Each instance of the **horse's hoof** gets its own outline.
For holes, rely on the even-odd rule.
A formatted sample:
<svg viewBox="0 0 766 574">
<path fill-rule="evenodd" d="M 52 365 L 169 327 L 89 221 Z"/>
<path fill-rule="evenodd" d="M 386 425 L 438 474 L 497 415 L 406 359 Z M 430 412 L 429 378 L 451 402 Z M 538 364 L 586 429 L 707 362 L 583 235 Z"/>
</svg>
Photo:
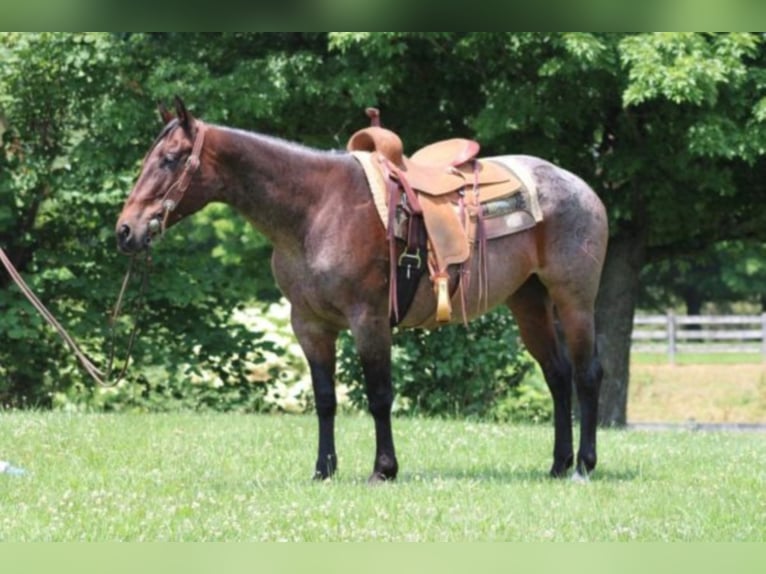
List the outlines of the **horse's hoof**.
<svg viewBox="0 0 766 574">
<path fill-rule="evenodd" d="M 576 467 L 576 473 L 586 476 L 590 475 L 594 470 L 596 466 L 596 457 L 594 453 L 593 455 L 586 457 L 579 455 Z"/>
<path fill-rule="evenodd" d="M 398 473 L 398 463 L 394 455 L 382 454 L 384 455 L 378 455 L 373 466 L 373 471 L 368 479 L 368 483 L 373 484 L 392 481 L 395 479 Z"/>
<path fill-rule="evenodd" d="M 590 482 L 590 478 L 589 478 L 588 474 L 582 474 L 578 471 L 577 471 L 572 475 L 571 480 L 572 482 L 581 484 L 585 484 Z"/>
<path fill-rule="evenodd" d="M 331 481 L 335 473 L 327 470 L 320 469 L 316 469 L 312 478 L 314 482 Z"/>
<path fill-rule="evenodd" d="M 568 476 L 571 465 L 560 465 L 554 463 L 549 472 L 549 475 L 551 478 L 558 479 L 566 478 Z"/>
<path fill-rule="evenodd" d="M 331 479 L 337 469 L 337 457 L 334 455 L 329 455 L 325 458 L 320 458 L 317 462 L 314 475 L 312 480 L 321 481 Z"/>
<path fill-rule="evenodd" d="M 391 482 L 395 480 L 395 476 L 387 476 L 383 473 L 378 471 L 374 471 L 370 476 L 367 481 L 369 485 L 377 485 L 386 483 Z"/>
</svg>

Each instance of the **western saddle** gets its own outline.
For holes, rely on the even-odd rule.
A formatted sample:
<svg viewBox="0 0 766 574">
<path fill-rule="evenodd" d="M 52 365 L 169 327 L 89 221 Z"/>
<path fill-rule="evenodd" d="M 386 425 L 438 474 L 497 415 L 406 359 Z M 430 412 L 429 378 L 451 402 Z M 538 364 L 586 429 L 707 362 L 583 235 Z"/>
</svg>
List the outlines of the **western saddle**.
<svg viewBox="0 0 766 574">
<path fill-rule="evenodd" d="M 466 306 L 465 295 L 468 278 L 468 264 L 474 250 L 478 254 L 480 266 L 480 302 L 487 289 L 486 247 L 487 237 L 484 225 L 483 204 L 510 196 L 521 188 L 521 183 L 511 172 L 494 162 L 478 159 L 480 144 L 470 139 L 452 138 L 427 145 L 408 157 L 404 153 L 402 142 L 398 135 L 380 125 L 380 115 L 377 109 L 369 107 L 366 111 L 372 125 L 354 133 L 348 141 L 347 150 L 353 152 L 368 152 L 384 176 L 388 193 L 388 232 L 391 260 L 390 296 L 392 325 L 398 324 L 406 312 L 424 269 L 422 253 L 427 250 L 427 264 L 437 297 L 436 321 L 443 323 L 451 320 L 452 309 L 448 267 L 452 265 L 460 265 L 459 279 L 454 289 L 461 291 L 460 300 L 465 321 Z M 403 252 L 397 257 L 396 235 L 405 239 L 406 245 Z M 402 223 L 406 231 L 397 233 Z M 402 290 L 401 282 L 410 283 Z"/>
</svg>

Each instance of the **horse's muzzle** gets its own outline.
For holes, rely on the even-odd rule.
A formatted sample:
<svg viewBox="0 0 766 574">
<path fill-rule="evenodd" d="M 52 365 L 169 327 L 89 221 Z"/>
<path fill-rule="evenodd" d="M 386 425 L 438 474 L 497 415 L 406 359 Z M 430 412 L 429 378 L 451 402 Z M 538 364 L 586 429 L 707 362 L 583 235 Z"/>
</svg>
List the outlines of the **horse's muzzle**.
<svg viewBox="0 0 766 574">
<path fill-rule="evenodd" d="M 125 223 L 117 225 L 116 234 L 117 242 L 119 250 L 127 254 L 133 254 L 145 250 L 151 241 L 151 234 L 146 232 L 137 234 L 130 225 Z"/>
</svg>

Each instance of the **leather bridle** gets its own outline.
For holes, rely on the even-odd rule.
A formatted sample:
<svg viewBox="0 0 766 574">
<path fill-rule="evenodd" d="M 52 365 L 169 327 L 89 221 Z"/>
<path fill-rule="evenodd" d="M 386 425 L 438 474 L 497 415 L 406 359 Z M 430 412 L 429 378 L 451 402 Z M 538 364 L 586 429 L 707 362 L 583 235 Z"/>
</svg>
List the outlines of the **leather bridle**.
<svg viewBox="0 0 766 574">
<path fill-rule="evenodd" d="M 196 133 L 193 143 L 191 152 L 185 163 L 183 171 L 179 177 L 168 189 L 162 199 L 162 217 L 153 218 L 149 223 L 149 228 L 150 232 L 164 234 L 167 225 L 167 221 L 170 214 L 178 206 L 189 186 L 193 177 L 200 167 L 200 156 L 204 142 L 206 132 L 208 128 L 207 124 L 199 120 L 195 120 Z"/>
</svg>

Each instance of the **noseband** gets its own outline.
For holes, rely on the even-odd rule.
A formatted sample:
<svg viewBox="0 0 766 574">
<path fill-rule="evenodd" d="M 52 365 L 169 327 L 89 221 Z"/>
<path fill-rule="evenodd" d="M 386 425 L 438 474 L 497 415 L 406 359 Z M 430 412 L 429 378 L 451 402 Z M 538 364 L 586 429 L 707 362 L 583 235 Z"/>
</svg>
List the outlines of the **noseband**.
<svg viewBox="0 0 766 574">
<path fill-rule="evenodd" d="M 158 216 L 149 221 L 149 231 L 154 234 L 158 233 L 164 233 L 169 215 L 178 206 L 190 184 L 193 176 L 198 170 L 200 166 L 200 156 L 204 142 L 205 136 L 208 126 L 200 120 L 196 120 L 195 125 L 197 129 L 191 152 L 185 163 L 184 168 L 180 176 L 169 188 L 162 200 L 163 215 L 161 221 Z"/>
</svg>

